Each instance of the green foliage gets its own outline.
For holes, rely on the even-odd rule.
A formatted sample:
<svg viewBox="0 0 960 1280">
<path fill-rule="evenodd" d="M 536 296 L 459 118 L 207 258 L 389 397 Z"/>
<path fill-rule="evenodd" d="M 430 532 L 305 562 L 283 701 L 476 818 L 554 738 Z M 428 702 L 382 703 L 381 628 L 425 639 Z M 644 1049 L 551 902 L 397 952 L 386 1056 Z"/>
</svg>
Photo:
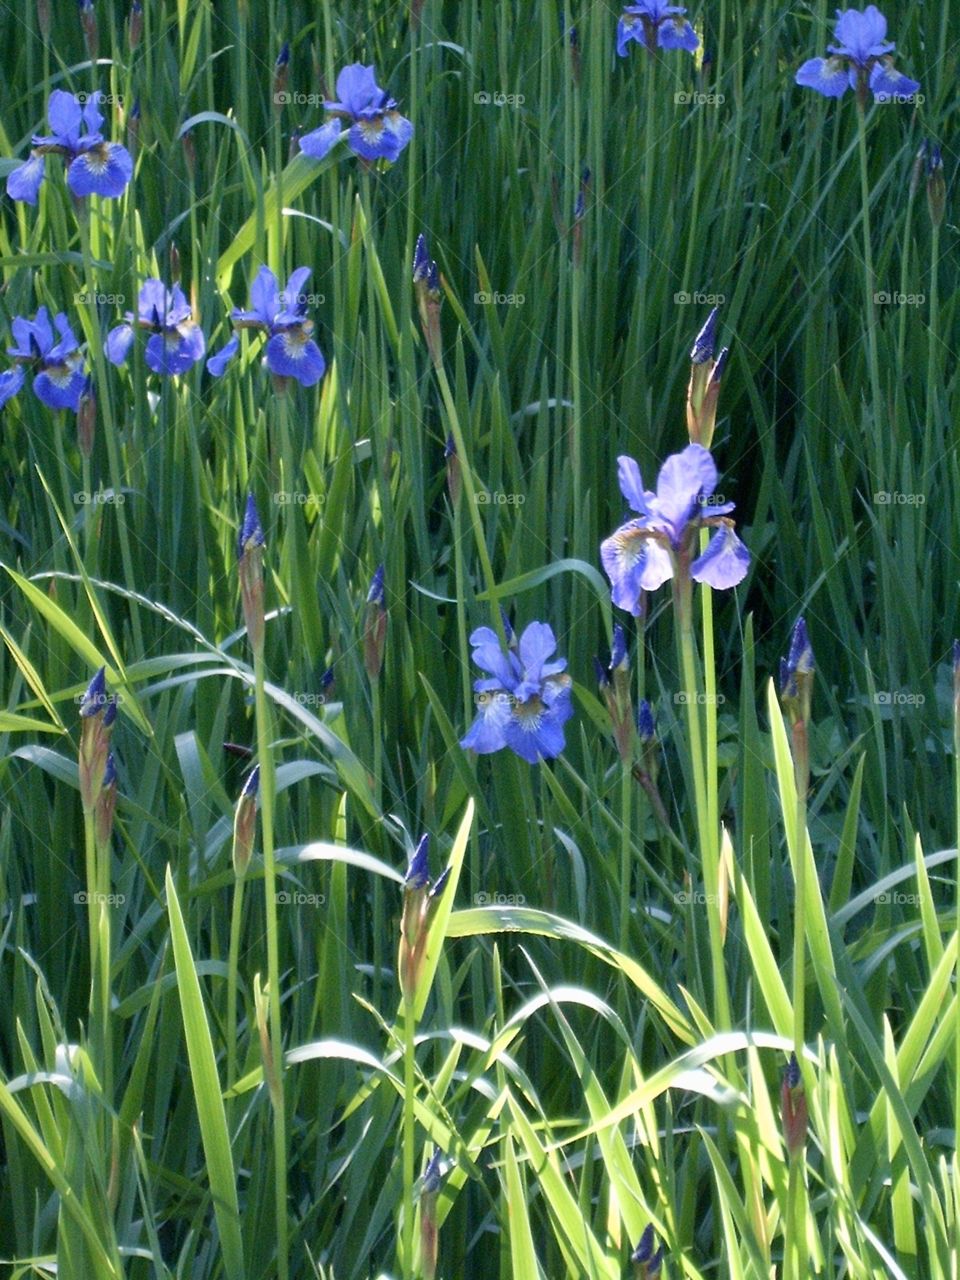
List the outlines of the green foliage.
<svg viewBox="0 0 960 1280">
<path fill-rule="evenodd" d="M 0 214 L 0 336 L 41 305 L 70 314 L 97 386 L 93 453 L 81 456 L 73 414 L 50 412 L 27 387 L 0 411 L 0 972 L 0 1259 L 13 1276 L 255 1278 L 279 1275 L 267 937 L 278 945 L 290 1276 L 351 1280 L 416 1273 L 425 1211 L 419 1180 L 436 1146 L 445 1153 L 436 1213 L 442 1277 L 627 1276 L 641 1232 L 652 1222 L 669 1278 L 782 1276 L 793 1244 L 813 1275 L 944 1280 L 958 1270 L 958 1049 L 955 738 L 950 644 L 960 629 L 956 219 L 953 199 L 957 4 L 887 6 L 899 67 L 922 82 L 923 103 L 866 109 L 871 276 L 866 270 L 856 108 L 795 87 L 794 69 L 830 43 L 830 5 L 690 4 L 709 62 L 680 51 L 614 53 L 617 7 L 583 0 L 430 0 L 408 4 L 144 2 L 142 39 L 130 49 L 127 5 L 95 0 L 100 60 L 92 65 L 74 5 L 51 5 L 48 42 L 33 9 L 0 13 L 6 67 L 0 153 L 25 159 L 53 88 L 109 93 L 105 133 L 136 150 L 130 192 L 78 216 L 53 156 L 37 209 L 5 199 Z M 612 609 L 597 547 L 623 516 L 616 457 L 636 456 L 649 487 L 664 456 L 683 447 L 689 348 L 710 307 L 721 294 L 720 339 L 731 347 L 712 450 L 754 563 L 745 582 L 696 609 L 698 673 L 719 696 L 703 714 L 704 760 L 692 760 L 668 586 L 639 623 Z M 138 347 L 123 370 L 103 360 L 103 342 L 150 274 L 172 279 L 174 256 L 212 353 L 226 342 L 258 268 L 311 267 L 309 312 L 329 368 L 321 385 L 277 395 L 250 333 L 227 376 L 156 377 Z M 504 752 L 473 759 L 457 746 L 474 714 L 468 635 L 504 606 L 515 624 L 549 620 L 575 685 L 565 755 L 533 768 Z M 77 793 L 78 697 L 101 664 L 120 705 L 113 737 L 119 792 L 100 919 L 111 993 L 105 1049 L 93 1045 L 89 841 Z M 394 166 L 364 166 L 342 143 L 321 163 L 291 152 L 292 133 L 316 128 L 342 65 L 370 62 L 417 132 Z M 420 832 L 432 833 L 431 876 L 451 865 L 417 992 L 413 1100 L 418 1175 L 410 1198 L 400 1135 L 409 1094 L 396 970 L 403 873 Z M 658 795 L 621 767 L 592 673 L 618 619 L 627 625 L 634 687 L 656 707 Z M 800 832 L 792 742 L 769 683 L 802 612 L 817 656 L 805 821 Z M 242 893 L 231 871 L 232 809 L 265 737 L 269 727 L 276 921 L 265 908 L 261 826 Z M 235 538 L 246 492 L 254 491 L 266 534 L 263 716 L 238 601 Z M 794 927 L 806 929 L 804 1085 L 809 1116 L 805 1159 L 789 1168 L 778 1111 L 781 1078 L 794 1043 Z M 441 270 L 443 374 L 437 377 L 422 337 L 409 274 L 419 231 Z M 925 137 L 944 146 L 948 213 L 935 231 L 911 172 Z M 367 585 L 382 562 L 388 618 L 384 667 L 374 686 L 363 664 Z M 443 448 L 456 423 L 465 487 L 454 500 Z M 290 40 L 289 102 L 274 103 L 273 61 Z M 731 1013 L 719 1017 L 718 955 Z M 866 334 L 874 327 L 879 399 Z"/>
</svg>

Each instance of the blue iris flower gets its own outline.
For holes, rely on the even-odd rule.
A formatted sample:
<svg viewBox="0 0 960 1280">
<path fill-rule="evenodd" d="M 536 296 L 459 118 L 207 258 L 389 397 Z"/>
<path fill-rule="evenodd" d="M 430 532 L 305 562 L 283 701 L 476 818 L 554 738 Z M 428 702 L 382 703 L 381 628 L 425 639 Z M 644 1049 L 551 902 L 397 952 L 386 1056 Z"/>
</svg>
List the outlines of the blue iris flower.
<svg viewBox="0 0 960 1280">
<path fill-rule="evenodd" d="M 128 357 L 134 341 L 134 323 L 153 332 L 145 347 L 145 359 L 149 368 L 158 374 L 171 375 L 186 373 L 203 355 L 206 348 L 204 334 L 193 318 L 192 309 L 178 283 L 168 290 L 160 279 L 148 278 L 139 292 L 137 318 L 128 312 L 124 323 L 111 330 L 106 339 L 105 354 L 114 365 L 122 365 Z"/>
<path fill-rule="evenodd" d="M 306 300 L 302 290 L 311 273 L 310 268 L 302 267 L 292 272 L 285 290 L 280 291 L 276 276 L 265 266 L 261 266 L 251 288 L 252 309 L 248 310 L 233 309 L 232 322 L 239 328 L 261 328 L 269 334 L 265 351 L 267 367 L 277 376 L 294 378 L 305 387 L 311 387 L 323 377 L 326 367 L 324 358 L 316 342 L 312 339 L 313 323 L 306 318 Z M 235 333 L 225 347 L 207 361 L 207 369 L 215 377 L 221 377 L 239 349 L 239 338 Z"/>
<path fill-rule="evenodd" d="M 666 460 L 659 473 L 656 493 L 644 489 L 637 461 L 624 455 L 618 459 L 620 489 L 637 518 L 629 520 L 601 544 L 601 559 L 612 585 L 612 601 L 618 606 L 640 617 L 642 592 L 656 589 L 680 570 L 695 580 L 719 589 L 735 586 L 745 577 L 751 560 L 747 549 L 735 533 L 727 515 L 735 508 L 732 502 L 712 502 L 719 475 L 709 450 L 694 443 Z M 705 551 L 691 562 L 698 529 L 704 526 L 717 527 Z"/>
<path fill-rule="evenodd" d="M 98 107 L 102 95 L 98 91 L 82 98 L 61 90 L 55 90 L 48 99 L 47 115 L 52 134 L 33 136 L 34 149 L 29 159 L 9 174 L 6 189 L 12 199 L 36 206 L 40 187 L 45 175 L 45 155 L 62 154 L 67 165 L 67 183 L 74 196 L 85 197 L 94 194 L 109 197 L 121 195 L 132 177 L 133 161 L 128 151 L 119 144 L 105 141 L 100 131 L 104 119 Z"/>
<path fill-rule="evenodd" d="M 12 320 L 12 329 L 17 345 L 6 350 L 17 363 L 14 368 L 0 375 L 0 408 L 20 391 L 25 382 L 28 365 L 39 370 L 33 382 L 33 389 L 38 398 L 50 408 L 78 411 L 86 380 L 83 359 L 79 352 L 79 345 L 65 313 L 57 313 L 54 322 L 60 340 L 55 340 L 47 309 L 41 305 L 33 321 L 18 316 Z"/>
<path fill-rule="evenodd" d="M 681 16 L 687 12 L 685 8 L 664 3 L 660 0 L 643 0 L 643 2 L 627 6 L 618 22 L 617 33 L 617 52 L 620 57 L 627 57 L 629 41 L 634 41 L 649 49 L 655 45 L 663 49 L 684 49 L 693 53 L 699 47 L 699 39 L 689 22 Z"/>
<path fill-rule="evenodd" d="M 916 93 L 921 86 L 895 69 L 891 55 L 896 45 L 886 40 L 887 20 L 874 4 L 861 11 L 852 9 L 838 12 L 835 30 L 836 45 L 828 46 L 829 58 L 812 58 L 801 66 L 795 76 L 796 84 L 813 89 L 824 96 L 840 98 L 850 86 L 865 95 L 868 87 L 877 102 L 899 101 Z"/>
<path fill-rule="evenodd" d="M 344 68 L 339 74 L 336 87 L 339 101 L 325 101 L 324 108 L 334 118 L 300 140 L 301 151 L 314 158 L 323 159 L 339 139 L 342 132 L 341 120 L 352 122 L 347 134 L 348 145 L 360 157 L 369 161 L 380 159 L 395 161 L 413 136 L 413 124 L 396 110 L 397 104 L 376 82 L 374 67 L 357 63 Z"/>
<path fill-rule="evenodd" d="M 556 639 L 548 623 L 532 622 L 525 628 L 517 643 L 504 654 L 497 634 L 489 627 L 477 628 L 470 637 L 473 662 L 491 676 L 474 681 L 478 711 L 476 719 L 460 745 L 483 755 L 507 747 L 531 763 L 558 756 L 565 747 L 563 726 L 573 713 L 569 676 L 565 674 L 566 660 L 546 661 L 556 651 Z"/>
</svg>

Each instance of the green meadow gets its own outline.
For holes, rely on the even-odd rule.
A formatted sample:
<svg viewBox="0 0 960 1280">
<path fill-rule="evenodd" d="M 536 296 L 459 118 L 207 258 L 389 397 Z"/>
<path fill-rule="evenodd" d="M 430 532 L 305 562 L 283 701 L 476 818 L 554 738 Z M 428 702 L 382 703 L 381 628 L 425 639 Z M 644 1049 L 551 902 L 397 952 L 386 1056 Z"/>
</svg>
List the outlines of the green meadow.
<svg viewBox="0 0 960 1280">
<path fill-rule="evenodd" d="M 860 88 L 831 98 L 794 82 L 800 65 L 828 54 L 838 16 L 827 2 L 689 0 L 696 49 L 660 47 L 649 16 L 619 57 L 613 0 L 141 0 L 32 1 L 0 8 L 0 348 L 0 458 L 0 1275 L 68 1280 L 807 1280 L 955 1280 L 960 1266 L 958 924 L 960 789 L 960 404 L 956 187 L 960 5 L 916 0 L 884 5 L 896 68 L 921 88 L 887 102 Z M 692 490 L 679 542 L 620 491 L 618 458 L 635 458 L 650 498 L 665 460 L 689 448 L 706 377 L 723 346 L 706 445 L 718 472 L 713 494 Z M 670 578 L 619 608 L 599 546 L 632 519 L 628 555 L 662 555 Z M 326 108 L 349 65 L 371 66 L 389 100 L 358 123 Z M 69 141 L 46 113 L 55 91 L 98 102 L 104 143 Z M 734 526 L 750 562 L 734 586 L 705 583 L 694 559 Z M 116 195 L 76 193 L 74 175 L 109 156 L 126 147 L 133 172 Z M 309 267 L 258 328 L 241 318 L 263 266 L 280 284 Z M 532 672 L 521 637 L 534 622 L 550 626 L 563 672 Z M 24 336 L 42 308 L 72 327 L 66 354 Z M 45 166 L 34 204 L 5 191 L 37 145 Z M 509 734 L 551 724 L 563 747 L 522 758 Z M 301 360 L 309 342 L 321 351 L 324 374 L 305 386 L 271 352 Z M 146 280 L 186 300 L 180 319 L 140 306 Z M 523 686 L 473 661 L 478 627 Z M 357 154 L 399 126 L 414 127 L 392 160 Z M 298 145 L 332 118 L 344 133 L 320 159 Z M 693 366 L 690 351 L 715 306 L 716 352 Z M 79 399 L 66 409 L 44 400 L 45 372 Z M 215 376 L 206 366 L 237 332 L 237 356 Z M 497 750 L 462 746 L 476 720 Z M 433 269 L 412 279 L 419 235 Z M 156 368 L 191 346 L 188 368 Z M 810 648 L 790 654 L 801 616 Z"/>
</svg>

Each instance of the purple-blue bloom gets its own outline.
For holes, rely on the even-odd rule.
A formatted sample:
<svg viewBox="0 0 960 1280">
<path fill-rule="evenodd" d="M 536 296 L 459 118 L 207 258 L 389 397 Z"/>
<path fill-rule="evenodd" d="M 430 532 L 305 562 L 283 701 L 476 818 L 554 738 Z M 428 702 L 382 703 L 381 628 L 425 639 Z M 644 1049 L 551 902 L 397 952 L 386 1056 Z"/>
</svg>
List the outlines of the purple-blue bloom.
<svg viewBox="0 0 960 1280">
<path fill-rule="evenodd" d="M 280 290 L 276 277 L 268 267 L 262 265 L 251 287 L 251 310 L 233 309 L 231 319 L 237 328 L 260 328 L 269 335 L 265 350 L 267 368 L 278 377 L 293 378 L 306 387 L 312 386 L 323 377 L 326 367 L 324 358 L 317 344 L 312 338 L 313 322 L 306 318 L 306 298 L 302 291 L 311 273 L 310 268 L 302 267 L 292 273 L 284 290 Z M 215 377 L 222 376 L 240 346 L 235 333 L 222 350 L 207 361 L 207 369 Z"/>
<path fill-rule="evenodd" d="M 612 585 L 612 601 L 618 606 L 640 617 L 642 592 L 656 589 L 680 570 L 695 580 L 720 589 L 734 586 L 744 578 L 751 562 L 748 550 L 733 531 L 733 522 L 725 517 L 735 508 L 733 502 L 711 503 L 719 476 L 710 451 L 694 443 L 666 460 L 659 473 L 656 493 L 644 489 L 638 463 L 627 455 L 619 458 L 619 479 L 621 491 L 637 517 L 628 521 L 601 544 L 601 559 Z M 717 528 L 705 551 L 690 563 L 697 545 L 696 533 L 703 525 Z"/>
<path fill-rule="evenodd" d="M 58 313 L 53 321 L 60 338 L 56 341 L 47 310 L 41 305 L 33 321 L 18 316 L 13 319 L 11 328 L 17 345 L 6 350 L 16 363 L 14 368 L 0 375 L 0 407 L 20 391 L 26 379 L 26 365 L 38 370 L 32 387 L 38 398 L 50 408 L 78 411 L 86 380 L 83 359 L 79 352 L 79 345 L 65 313 Z"/>
<path fill-rule="evenodd" d="M 429 835 L 425 834 L 421 838 L 410 860 L 404 881 L 404 889 L 421 890 L 426 888 L 429 882 Z"/>
<path fill-rule="evenodd" d="M 369 161 L 380 159 L 395 161 L 413 136 L 413 124 L 396 110 L 397 104 L 376 82 L 374 67 L 357 63 L 344 68 L 339 74 L 336 87 L 339 101 L 325 101 L 324 106 L 333 119 L 300 140 L 301 151 L 314 158 L 323 159 L 342 135 L 341 119 L 352 122 L 347 134 L 348 145 L 360 157 Z"/>
<path fill-rule="evenodd" d="M 868 5 L 865 10 L 838 10 L 834 36 L 837 43 L 828 47 L 829 58 L 811 58 L 798 69 L 795 78 L 796 84 L 811 88 L 827 97 L 841 97 L 849 86 L 865 98 L 868 87 L 878 102 L 903 100 L 916 93 L 921 86 L 895 69 L 891 55 L 896 46 L 886 40 L 887 20 L 875 5 Z"/>
<path fill-rule="evenodd" d="M 265 537 L 253 493 L 249 492 L 246 501 L 243 520 L 238 535 L 238 559 L 242 561 L 245 554 L 265 545 Z"/>
<path fill-rule="evenodd" d="M 655 45 L 663 49 L 684 49 L 693 53 L 699 46 L 699 40 L 689 22 L 681 16 L 687 12 L 685 8 L 664 3 L 660 0 L 640 0 L 642 2 L 627 6 L 618 22 L 617 33 L 617 50 L 619 57 L 627 56 L 629 42 L 634 41 L 651 50 Z"/>
<path fill-rule="evenodd" d="M 478 711 L 476 719 L 460 745 L 483 755 L 507 747 L 531 763 L 558 756 L 565 747 L 563 726 L 573 713 L 569 676 L 565 672 L 566 660 L 546 661 L 556 651 L 556 639 L 548 623 L 532 622 L 524 629 L 515 648 L 512 644 L 505 655 L 497 635 L 490 627 L 477 628 L 470 637 L 473 662 L 491 676 L 474 681 Z"/>
<path fill-rule="evenodd" d="M 124 323 L 111 330 L 105 342 L 105 354 L 114 365 L 122 365 L 128 357 L 134 341 L 134 324 L 153 332 L 145 346 L 145 360 L 150 369 L 161 375 L 178 375 L 186 372 L 204 355 L 206 343 L 203 333 L 193 318 L 192 308 L 178 283 L 168 290 L 160 279 L 148 278 L 141 287 L 138 298 L 138 314 L 136 318 L 128 311 Z"/>
<path fill-rule="evenodd" d="M 132 177 L 133 161 L 126 149 L 119 144 L 105 141 L 100 131 L 103 120 L 98 104 L 102 95 L 98 92 L 86 96 L 85 100 L 62 90 L 54 90 L 48 99 L 47 113 L 51 134 L 33 136 L 34 149 L 29 159 L 8 175 L 7 192 L 12 199 L 36 205 L 40 187 L 45 175 L 45 155 L 62 154 L 67 165 L 67 183 L 74 196 L 85 197 L 94 194 L 109 197 L 121 195 Z"/>
</svg>

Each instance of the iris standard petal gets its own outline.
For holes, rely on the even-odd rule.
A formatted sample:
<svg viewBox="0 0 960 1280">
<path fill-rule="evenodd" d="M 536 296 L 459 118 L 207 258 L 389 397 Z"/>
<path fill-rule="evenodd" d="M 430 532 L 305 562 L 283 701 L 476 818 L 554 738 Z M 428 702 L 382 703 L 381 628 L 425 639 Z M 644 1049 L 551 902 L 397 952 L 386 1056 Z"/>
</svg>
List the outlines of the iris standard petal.
<svg viewBox="0 0 960 1280">
<path fill-rule="evenodd" d="M 49 96 L 47 108 L 47 119 L 52 132 L 61 144 L 73 150 L 77 150 L 79 145 L 79 130 L 83 115 L 81 106 L 74 94 L 60 90 L 54 90 Z"/>
</svg>

